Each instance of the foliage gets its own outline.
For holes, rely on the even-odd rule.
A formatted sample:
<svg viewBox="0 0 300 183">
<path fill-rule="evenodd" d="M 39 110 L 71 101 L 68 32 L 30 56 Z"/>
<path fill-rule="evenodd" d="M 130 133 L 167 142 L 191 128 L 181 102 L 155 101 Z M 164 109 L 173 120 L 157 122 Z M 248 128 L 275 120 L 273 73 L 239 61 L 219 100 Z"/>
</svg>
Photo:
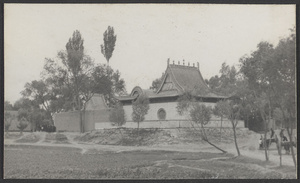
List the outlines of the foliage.
<svg viewBox="0 0 300 183">
<path fill-rule="evenodd" d="M 234 66 L 231 66 L 231 67 L 224 62 L 221 67 L 220 72 L 219 70 L 220 76 L 216 75 L 212 77 L 208 80 L 205 80 L 209 87 L 216 93 L 227 96 L 228 95 L 232 95 L 236 93 L 237 88 L 239 84 L 242 80 L 238 72 Z"/>
<path fill-rule="evenodd" d="M 18 99 L 14 104 L 13 108 L 16 110 L 18 110 L 22 108 L 25 109 L 31 109 L 33 107 L 38 107 L 38 105 L 36 105 L 36 103 L 31 100 L 27 98 L 21 97 L 23 98 Z"/>
<path fill-rule="evenodd" d="M 206 106 L 203 104 L 196 103 L 194 104 L 193 104 L 191 109 L 190 112 L 190 116 L 193 122 L 203 125 L 205 125 L 210 121 L 211 117 L 211 108 Z"/>
<path fill-rule="evenodd" d="M 25 86 L 25 90 L 24 90 L 20 93 L 22 94 L 24 98 L 31 98 L 35 101 L 37 105 L 43 105 L 43 106 L 46 110 L 49 108 L 49 104 L 48 101 L 50 100 L 51 96 L 49 92 L 49 89 L 46 83 L 42 80 L 36 81 L 38 80 L 35 80 L 30 83 L 26 83 Z"/>
<path fill-rule="evenodd" d="M 213 114 L 220 117 L 224 117 L 229 113 L 228 102 L 226 101 L 220 100 L 222 101 L 218 101 L 213 109 Z"/>
<path fill-rule="evenodd" d="M 107 30 L 104 32 L 103 37 L 104 44 L 101 45 L 101 53 L 103 54 L 109 64 L 109 61 L 111 57 L 114 50 L 116 39 L 116 35 L 114 33 L 114 28 L 109 26 L 108 26 Z"/>
<path fill-rule="evenodd" d="M 53 124 L 51 115 L 49 112 L 45 110 L 40 108 L 37 104 L 36 100 L 31 100 L 27 98 L 22 98 L 15 102 L 15 108 L 18 109 L 18 113 L 17 117 L 19 121 L 20 120 L 23 118 L 27 120 L 27 121 L 31 123 L 32 130 L 34 131 L 37 129 L 39 129 L 42 124 L 42 121 L 46 119 L 47 119 L 51 121 Z"/>
<path fill-rule="evenodd" d="M 258 44 L 257 49 L 249 56 L 245 56 L 240 59 L 241 68 L 240 71 L 248 81 L 248 86 L 251 92 L 250 96 L 254 99 L 253 105 L 258 109 L 265 124 L 265 132 L 267 124 L 275 113 L 279 114 L 277 109 L 281 110 L 284 125 L 287 129 L 290 139 L 292 139 L 292 129 L 295 128 L 296 120 L 296 98 L 295 65 L 296 49 L 295 47 L 296 43 L 295 28 L 291 30 L 291 34 L 289 37 L 281 39 L 279 43 L 276 47 L 267 42 L 262 42 Z M 292 156 L 296 167 L 296 161 L 294 155 Z M 273 111 L 277 108 L 276 112 Z M 292 149 L 292 155 L 293 154 L 293 148 Z"/>
<path fill-rule="evenodd" d="M 212 143 L 208 140 L 204 126 L 205 125 L 209 122 L 211 117 L 212 111 L 211 107 L 208 107 L 203 104 L 201 104 L 197 101 L 192 93 L 193 92 L 185 92 L 178 98 L 177 103 L 177 112 L 181 115 L 186 115 L 188 114 L 190 119 L 198 125 L 200 124 L 200 129 L 199 128 L 196 130 L 200 130 L 201 134 L 202 139 L 217 149 L 224 153 L 227 152 Z M 192 122 L 192 126 L 196 129 L 193 124 Z M 197 90 L 196 93 L 198 92 Z"/>
<path fill-rule="evenodd" d="M 150 107 L 149 106 L 149 100 L 147 96 L 142 94 L 141 95 L 140 94 L 136 100 L 132 102 L 132 110 L 133 108 L 132 116 L 132 120 L 135 122 L 137 122 L 138 128 L 137 126 L 138 132 L 138 137 L 139 135 L 139 123 L 143 121 L 144 121 L 145 117 L 146 113 L 147 114 Z"/>
<path fill-rule="evenodd" d="M 103 94 L 109 102 L 108 101 L 110 107 L 114 105 L 115 101 L 113 99 L 115 94 L 119 95 L 126 93 L 124 80 L 120 78 L 120 73 L 107 66 L 104 64 L 95 65 L 94 61 L 89 56 L 85 54 L 83 43 L 84 41 L 79 31 L 76 30 L 66 45 L 66 51 L 61 51 L 57 54 L 59 60 L 47 59 L 44 68 L 43 76 L 46 83 L 51 88 L 50 109 L 53 112 L 76 110 L 80 111 L 81 131 L 84 132 L 84 122 L 82 116 L 82 112 L 84 112 L 87 103 L 95 93 Z"/>
<path fill-rule="evenodd" d="M 110 112 L 109 118 L 110 120 L 113 124 L 114 125 L 121 126 L 126 123 L 125 111 L 124 110 L 122 104 L 118 103 L 117 104 Z"/>
<path fill-rule="evenodd" d="M 140 95 L 136 100 L 132 102 L 133 113 L 132 114 L 132 120 L 135 122 L 139 122 L 137 123 L 144 121 L 145 117 L 146 113 L 147 114 L 150 107 L 149 106 L 149 100 L 147 96 L 145 95 Z"/>
<path fill-rule="evenodd" d="M 9 128 L 11 125 L 12 120 L 16 119 L 14 118 L 16 117 L 12 114 L 6 111 L 4 113 L 4 128 L 6 132 L 9 131 Z"/>
<path fill-rule="evenodd" d="M 13 106 L 9 101 L 5 101 L 4 104 L 4 110 L 13 110 Z"/>
<path fill-rule="evenodd" d="M 190 93 L 192 92 L 186 92 L 184 93 L 180 96 L 179 97 L 177 100 L 177 104 L 176 108 L 179 115 L 181 115 L 188 114 L 190 110 L 191 104 L 195 102 L 196 102 L 196 100 L 192 94 Z"/>
<path fill-rule="evenodd" d="M 161 77 L 156 79 L 153 81 L 152 82 L 152 86 L 151 84 L 150 89 L 154 90 L 152 91 L 157 91 L 161 85 L 163 81 L 165 73 L 163 72 Z"/>
<path fill-rule="evenodd" d="M 231 122 L 234 136 L 234 140 L 238 156 L 240 156 L 240 153 L 239 148 L 237 142 L 236 131 L 236 127 L 240 118 L 240 112 L 242 108 L 242 106 L 238 103 L 241 102 L 237 99 L 233 100 L 229 100 L 221 101 L 217 102 L 216 106 L 215 107 L 216 113 L 218 116 L 225 117 Z"/>
<path fill-rule="evenodd" d="M 21 135 L 23 131 L 28 125 L 28 122 L 24 117 L 19 120 L 19 124 L 17 126 L 18 130 L 19 128 L 20 130 Z"/>
</svg>

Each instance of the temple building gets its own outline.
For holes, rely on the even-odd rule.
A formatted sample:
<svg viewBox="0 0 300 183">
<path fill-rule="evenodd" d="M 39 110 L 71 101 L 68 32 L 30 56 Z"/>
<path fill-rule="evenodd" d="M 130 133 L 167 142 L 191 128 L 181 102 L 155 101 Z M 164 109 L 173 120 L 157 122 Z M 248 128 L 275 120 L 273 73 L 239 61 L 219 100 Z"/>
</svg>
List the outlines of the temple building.
<svg viewBox="0 0 300 183">
<path fill-rule="evenodd" d="M 179 61 L 178 64 L 172 63 L 168 60 L 167 68 L 163 77 L 163 80 L 158 90 L 154 91 L 149 89 L 143 89 L 138 86 L 134 87 L 131 92 L 128 96 L 119 97 L 118 99 L 123 105 L 127 119 L 126 126 L 130 126 L 134 125 L 131 117 L 132 111 L 132 101 L 136 99 L 139 95 L 144 94 L 148 96 L 150 104 L 149 105 L 150 108 L 147 115 L 145 116 L 145 120 L 140 125 L 145 128 L 150 127 L 185 127 L 190 126 L 190 122 L 185 115 L 179 115 L 177 111 L 177 98 L 186 92 L 191 92 L 194 96 L 199 102 L 212 107 L 220 100 L 229 98 L 228 97 L 219 95 L 212 92 L 205 82 L 200 72 L 199 67 L 199 62 L 196 67 L 194 64 L 190 66 L 190 64 L 185 65 L 184 60 L 181 66 Z M 210 123 L 211 126 L 219 126 L 219 120 L 217 117 L 213 116 Z"/>
</svg>

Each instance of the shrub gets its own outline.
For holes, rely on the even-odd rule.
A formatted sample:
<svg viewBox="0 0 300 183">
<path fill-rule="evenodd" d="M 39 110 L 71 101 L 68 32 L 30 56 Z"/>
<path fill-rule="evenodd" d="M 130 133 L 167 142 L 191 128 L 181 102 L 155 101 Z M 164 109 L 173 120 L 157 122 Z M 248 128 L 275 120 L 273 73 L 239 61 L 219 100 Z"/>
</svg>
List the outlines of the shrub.
<svg viewBox="0 0 300 183">
<path fill-rule="evenodd" d="M 125 112 L 122 105 L 119 103 L 118 103 L 115 108 L 110 111 L 109 119 L 112 124 L 117 126 L 121 126 L 125 124 L 126 122 Z"/>
<path fill-rule="evenodd" d="M 26 119 L 25 118 L 21 118 L 21 120 L 20 120 L 18 125 L 17 126 L 18 129 L 20 129 L 20 133 L 23 134 L 23 130 L 28 126 L 28 123 Z"/>
</svg>

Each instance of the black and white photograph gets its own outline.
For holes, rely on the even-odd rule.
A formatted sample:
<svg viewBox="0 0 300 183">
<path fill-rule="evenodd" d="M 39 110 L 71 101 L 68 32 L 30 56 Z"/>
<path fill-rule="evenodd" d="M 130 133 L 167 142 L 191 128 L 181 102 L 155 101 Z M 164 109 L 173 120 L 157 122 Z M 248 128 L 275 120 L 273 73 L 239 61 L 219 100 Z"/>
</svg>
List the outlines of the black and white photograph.
<svg viewBox="0 0 300 183">
<path fill-rule="evenodd" d="M 132 4 L 107 4 L 103 3 L 83 4 L 4 3 L 4 52 L 3 179 L 33 179 L 120 180 L 203 179 L 297 179 L 297 155 L 296 38 L 296 4 L 290 4 Z"/>
</svg>

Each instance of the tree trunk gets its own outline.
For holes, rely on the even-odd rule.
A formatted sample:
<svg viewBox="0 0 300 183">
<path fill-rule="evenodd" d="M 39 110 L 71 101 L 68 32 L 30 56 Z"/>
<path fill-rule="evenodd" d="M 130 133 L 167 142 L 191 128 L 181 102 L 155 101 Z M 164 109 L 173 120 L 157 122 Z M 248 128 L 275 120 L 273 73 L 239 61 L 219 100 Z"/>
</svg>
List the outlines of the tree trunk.
<svg viewBox="0 0 300 183">
<path fill-rule="evenodd" d="M 209 141 L 206 134 L 203 124 L 201 122 L 201 127 L 203 134 L 204 138 L 202 139 L 217 149 L 224 153 L 226 153 L 228 152 L 218 147 L 212 143 L 210 142 Z"/>
<path fill-rule="evenodd" d="M 266 142 L 267 135 L 267 131 L 265 128 L 264 137 L 264 141 L 265 151 L 265 155 L 266 161 L 269 161 L 268 155 L 268 151 L 267 148 L 268 150 L 267 145 L 267 140 Z"/>
<path fill-rule="evenodd" d="M 79 110 L 80 118 L 80 132 L 83 133 L 84 133 L 83 125 L 82 112 L 83 111 Z"/>
<path fill-rule="evenodd" d="M 222 139 L 222 123 L 223 117 L 221 115 L 221 121 L 220 134 L 220 143 Z"/>
<path fill-rule="evenodd" d="M 293 148 L 293 143 L 292 145 L 293 140 L 292 138 L 293 126 L 289 118 L 287 118 L 282 107 L 283 106 L 280 106 L 281 112 L 282 110 L 283 117 L 288 123 L 289 124 L 285 124 L 286 128 L 287 131 L 290 139 L 291 146 L 292 156 L 295 168 L 297 168 L 297 163 L 295 158 L 295 154 Z M 289 125 L 291 128 L 291 133 L 289 130 Z"/>
<path fill-rule="evenodd" d="M 138 133 L 138 138 L 139 136 L 139 121 L 137 123 L 138 125 L 138 129 L 137 127 Z"/>
<path fill-rule="evenodd" d="M 293 133 L 293 129 L 291 126 L 291 130 L 290 132 L 288 127 L 287 129 L 290 140 L 290 146 L 292 154 L 292 156 L 295 168 L 297 168 L 297 163 L 295 157 L 295 155 L 293 147 L 293 136 L 292 138 Z"/>
<path fill-rule="evenodd" d="M 226 153 L 228 152 L 218 147 L 212 143 L 207 140 L 208 139 L 202 139 L 217 149 L 224 153 Z"/>
<path fill-rule="evenodd" d="M 276 142 L 276 146 L 278 151 L 280 162 L 280 166 L 282 166 L 282 159 L 281 148 L 282 150 L 281 143 L 281 138 L 280 136 L 279 140 L 277 136 L 275 136 Z"/>
<path fill-rule="evenodd" d="M 269 161 L 268 153 L 267 148 L 266 137 L 267 139 L 267 123 L 265 117 L 263 113 L 264 112 L 260 110 L 261 116 L 263 120 L 264 124 L 264 141 L 263 139 L 264 145 L 265 155 L 266 161 Z"/>
<path fill-rule="evenodd" d="M 233 129 L 234 135 L 234 139 L 235 145 L 237 152 L 238 156 L 240 156 L 240 152 L 238 146 L 236 136 L 236 126 L 234 125 L 234 121 L 231 121 Z"/>
<path fill-rule="evenodd" d="M 122 129 L 121 131 L 120 127 L 117 128 L 119 129 L 121 136 L 121 145 L 123 142 L 123 138 Z"/>
</svg>

